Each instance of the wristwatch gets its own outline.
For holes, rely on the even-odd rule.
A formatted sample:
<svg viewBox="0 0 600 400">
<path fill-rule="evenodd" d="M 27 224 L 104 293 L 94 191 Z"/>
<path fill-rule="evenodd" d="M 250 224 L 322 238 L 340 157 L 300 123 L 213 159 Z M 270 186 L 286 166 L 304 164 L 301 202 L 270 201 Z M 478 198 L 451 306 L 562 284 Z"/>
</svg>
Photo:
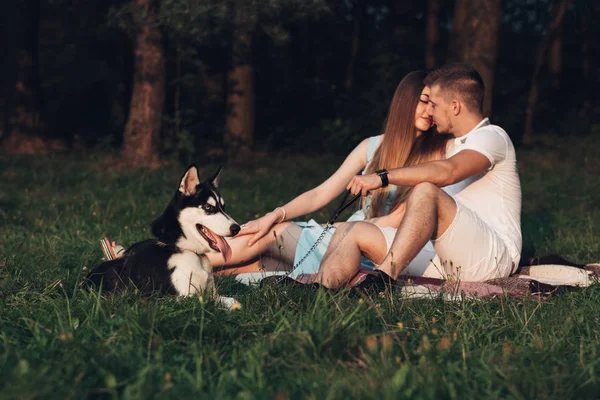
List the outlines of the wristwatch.
<svg viewBox="0 0 600 400">
<path fill-rule="evenodd" d="M 381 169 L 374 172 L 381 178 L 382 184 L 381 188 L 386 188 L 389 184 L 388 175 L 388 171 L 385 169 Z"/>
</svg>

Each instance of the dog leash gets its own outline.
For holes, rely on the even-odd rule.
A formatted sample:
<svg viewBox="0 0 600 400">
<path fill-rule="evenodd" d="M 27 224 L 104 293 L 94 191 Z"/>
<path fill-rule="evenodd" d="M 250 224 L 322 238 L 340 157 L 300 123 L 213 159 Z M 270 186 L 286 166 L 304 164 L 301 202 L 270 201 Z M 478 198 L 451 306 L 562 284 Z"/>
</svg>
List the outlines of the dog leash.
<svg viewBox="0 0 600 400">
<path fill-rule="evenodd" d="M 350 190 L 347 190 L 340 204 L 334 211 L 323 230 L 315 242 L 307 252 L 296 264 L 292 266 L 291 270 L 287 273 L 283 275 L 274 282 L 279 283 L 284 279 L 289 277 L 293 271 L 295 271 L 319 245 L 323 240 L 325 236 L 330 230 L 334 228 L 334 223 L 341 213 L 353 204 L 362 196 L 359 194 L 354 196 L 347 202 L 348 199 L 351 193 Z"/>
<path fill-rule="evenodd" d="M 348 189 L 341 202 L 339 207 L 336 209 L 327 223 L 328 226 L 333 225 L 341 212 L 342 212 L 358 200 L 361 196 L 360 194 L 356 195 L 347 203 L 346 202 L 351 193 Z"/>
</svg>

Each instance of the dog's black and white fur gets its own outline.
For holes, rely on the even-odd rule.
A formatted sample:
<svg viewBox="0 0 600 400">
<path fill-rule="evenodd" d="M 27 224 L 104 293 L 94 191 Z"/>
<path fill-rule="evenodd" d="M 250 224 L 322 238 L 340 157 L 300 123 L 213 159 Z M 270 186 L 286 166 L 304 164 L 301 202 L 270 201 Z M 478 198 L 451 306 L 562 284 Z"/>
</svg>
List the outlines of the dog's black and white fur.
<svg viewBox="0 0 600 400">
<path fill-rule="evenodd" d="M 207 290 L 214 291 L 214 283 L 211 265 L 204 254 L 208 252 L 221 252 L 226 260 L 230 257 L 231 250 L 223 237 L 235 236 L 241 228 L 224 210 L 224 202 L 217 190 L 220 167 L 216 174 L 204 182 L 199 182 L 197 166 L 191 165 L 182 178 L 178 189 L 173 198 L 164 211 L 151 225 L 151 231 L 155 238 L 136 243 L 127 250 L 121 258 L 105 262 L 99 265 L 88 275 L 87 280 L 106 291 L 116 291 L 127 288 L 131 283 L 144 294 L 158 292 L 183 296 L 198 295 Z M 231 307 L 235 301 L 227 298 L 218 298 L 220 302 Z"/>
</svg>

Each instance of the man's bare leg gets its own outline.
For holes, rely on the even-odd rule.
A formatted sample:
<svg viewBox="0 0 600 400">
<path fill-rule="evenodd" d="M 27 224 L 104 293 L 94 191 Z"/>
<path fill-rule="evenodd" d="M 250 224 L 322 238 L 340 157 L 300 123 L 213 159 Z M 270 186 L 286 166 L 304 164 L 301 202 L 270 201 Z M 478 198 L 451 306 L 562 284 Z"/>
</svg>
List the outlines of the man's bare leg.
<svg viewBox="0 0 600 400">
<path fill-rule="evenodd" d="M 421 183 L 414 188 L 408 200 L 405 214 L 399 227 L 389 252 L 377 269 L 396 279 L 401 273 L 417 255 L 429 240 L 438 238 L 445 232 L 455 218 L 457 211 L 457 206 L 455 200 L 435 185 L 428 183 Z"/>
<path fill-rule="evenodd" d="M 254 263 L 254 270 L 247 270 L 244 272 L 257 272 L 261 271 L 262 266 L 255 262 L 259 256 L 266 254 L 270 257 L 283 261 L 282 270 L 285 264 L 293 264 L 296 249 L 301 232 L 303 228 L 293 223 L 287 222 L 278 224 L 272 228 L 270 232 L 250 247 L 246 244 L 251 236 L 245 235 L 227 239 L 233 253 L 231 258 L 226 265 L 220 253 L 206 253 L 213 267 L 236 266 L 240 266 Z"/>
<path fill-rule="evenodd" d="M 329 248 L 324 257 L 315 281 L 329 288 L 339 288 L 349 281 L 358 271 L 360 267 L 361 255 L 364 254 L 375 263 L 384 259 L 387 248 L 387 244 L 384 236 L 380 229 L 372 223 L 366 222 L 353 222 L 347 223 L 339 224 L 330 242 Z"/>
</svg>

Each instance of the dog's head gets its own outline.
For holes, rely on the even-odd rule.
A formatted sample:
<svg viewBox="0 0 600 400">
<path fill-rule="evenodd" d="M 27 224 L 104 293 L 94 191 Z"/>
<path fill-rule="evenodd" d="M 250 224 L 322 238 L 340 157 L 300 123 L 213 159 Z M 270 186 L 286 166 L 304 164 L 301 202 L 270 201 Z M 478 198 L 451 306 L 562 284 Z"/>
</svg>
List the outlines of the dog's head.
<svg viewBox="0 0 600 400">
<path fill-rule="evenodd" d="M 199 179 L 197 167 L 192 164 L 181 179 L 179 187 L 174 197 L 164 212 L 152 225 L 152 232 L 160 241 L 201 254 L 213 251 L 222 253 L 224 260 L 228 261 L 231 256 L 231 250 L 224 238 L 235 236 L 241 228 L 224 210 L 225 204 L 217 189 L 221 166 L 212 177 L 202 182 Z"/>
</svg>

